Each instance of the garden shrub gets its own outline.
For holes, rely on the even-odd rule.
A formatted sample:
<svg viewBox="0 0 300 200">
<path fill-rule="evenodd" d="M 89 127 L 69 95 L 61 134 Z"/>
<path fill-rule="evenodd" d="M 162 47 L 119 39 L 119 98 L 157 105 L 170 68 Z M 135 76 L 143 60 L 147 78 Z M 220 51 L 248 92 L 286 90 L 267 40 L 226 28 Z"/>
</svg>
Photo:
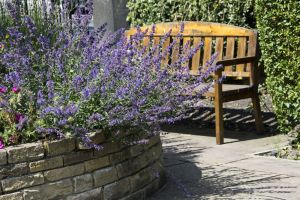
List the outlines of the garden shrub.
<svg viewBox="0 0 300 200">
<path fill-rule="evenodd" d="M 184 55 L 179 55 L 178 62 L 161 66 L 164 57 L 176 43 L 175 39 L 164 52 L 157 52 L 158 46 L 149 49 L 141 46 L 144 34 L 153 34 L 155 28 L 146 32 L 138 31 L 129 41 L 122 30 L 112 34 L 105 34 L 105 25 L 94 31 L 90 31 L 88 25 L 92 17 L 92 1 L 87 1 L 84 7 L 76 10 L 74 16 L 64 22 L 63 29 L 57 26 L 45 27 L 44 32 L 38 31 L 34 18 L 20 14 L 16 6 L 10 3 L 8 6 L 14 25 L 7 28 L 7 35 L 1 43 L 0 61 L 2 69 L 0 84 L 0 146 L 17 144 L 44 138 L 57 138 L 71 136 L 79 138 L 88 146 L 100 148 L 91 143 L 87 133 L 100 129 L 116 140 L 121 140 L 129 134 L 133 136 L 131 142 L 141 142 L 146 137 L 156 134 L 159 130 L 160 123 L 172 123 L 187 116 L 191 105 L 199 105 L 199 98 L 179 95 L 192 90 L 203 82 L 218 66 L 211 65 L 207 72 L 199 74 L 197 78 L 191 79 L 188 69 L 180 65 L 188 60 L 201 46 L 196 46 L 192 49 L 183 49 Z M 55 16 L 48 15 L 43 18 L 45 24 L 55 23 Z M 200 96 L 210 88 L 207 87 L 195 94 Z M 169 32 L 162 40 L 161 45 L 168 36 Z"/>
<path fill-rule="evenodd" d="M 257 24 L 259 32 L 259 38 L 262 55 L 265 67 L 265 72 L 267 76 L 266 83 L 269 93 L 271 94 L 274 108 L 279 124 L 280 131 L 287 132 L 300 122 L 300 41 L 300 16 L 299 12 L 300 8 L 300 4 L 299 0 L 256 0 L 256 10 Z"/>
<path fill-rule="evenodd" d="M 161 22 L 184 21 L 204 21 L 226 23 L 240 26 L 249 27 L 255 27 L 255 22 L 253 12 L 254 4 L 254 0 L 246 0 L 242 1 L 232 0 L 163 0 L 128 0 L 127 6 L 129 9 L 128 21 L 130 22 L 132 26 L 140 25 L 144 25 L 156 23 Z"/>
</svg>

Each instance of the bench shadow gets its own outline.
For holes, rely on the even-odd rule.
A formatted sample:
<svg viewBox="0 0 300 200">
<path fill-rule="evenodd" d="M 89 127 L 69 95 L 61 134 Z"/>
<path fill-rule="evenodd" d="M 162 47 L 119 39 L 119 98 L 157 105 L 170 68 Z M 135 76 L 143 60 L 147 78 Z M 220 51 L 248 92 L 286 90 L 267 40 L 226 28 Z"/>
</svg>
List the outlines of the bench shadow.
<svg viewBox="0 0 300 200">
<path fill-rule="evenodd" d="M 280 197 L 296 191 L 298 187 L 291 186 L 288 179 L 292 177 L 285 175 L 281 175 L 265 172 L 260 172 L 237 168 L 236 167 L 214 166 L 207 166 L 203 163 L 196 162 L 195 158 L 200 156 L 206 148 L 197 148 L 193 147 L 193 144 L 180 144 L 181 141 L 176 138 L 172 138 L 173 146 L 169 140 L 166 141 L 170 144 L 164 147 L 164 160 L 168 179 L 166 185 L 159 191 L 149 198 L 149 200 L 178 200 L 193 199 L 197 200 L 202 199 L 248 199 L 254 197 L 254 199 L 282 199 Z M 278 184 L 283 182 L 288 184 L 284 185 Z"/>
<path fill-rule="evenodd" d="M 277 128 L 277 124 L 276 119 L 274 113 L 270 112 L 262 112 L 262 116 L 264 125 L 264 130 L 263 134 L 257 134 L 255 128 L 255 121 L 251 110 L 244 109 L 224 108 L 224 116 L 225 138 L 230 138 L 236 140 L 234 141 L 225 142 L 228 143 L 256 139 L 270 136 L 278 133 Z M 215 137 L 215 119 L 214 108 L 209 107 L 205 107 L 193 112 L 189 118 L 175 123 L 171 125 L 163 125 L 162 127 L 163 131 L 168 132 L 174 132 L 182 134 L 200 135 L 202 136 Z"/>
</svg>

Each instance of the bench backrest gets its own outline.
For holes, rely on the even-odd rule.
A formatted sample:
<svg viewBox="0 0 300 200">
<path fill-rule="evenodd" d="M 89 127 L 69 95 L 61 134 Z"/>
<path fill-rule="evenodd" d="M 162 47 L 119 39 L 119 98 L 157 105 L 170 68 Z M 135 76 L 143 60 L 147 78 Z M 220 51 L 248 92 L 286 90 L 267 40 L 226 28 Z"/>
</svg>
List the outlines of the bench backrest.
<svg viewBox="0 0 300 200">
<path fill-rule="evenodd" d="M 202 48 L 194 55 L 189 63 L 190 69 L 192 74 L 197 74 L 200 66 L 204 66 L 207 61 L 210 60 L 212 54 L 216 52 L 218 53 L 217 61 L 248 56 L 257 56 L 257 31 L 240 27 L 225 24 L 205 22 L 184 22 L 184 30 L 182 34 L 183 38 L 176 43 L 182 46 L 189 41 L 191 46 L 195 46 L 201 42 L 203 42 Z M 145 35 L 144 45 L 148 45 L 152 39 L 153 43 L 157 45 L 163 36 L 172 29 L 172 32 L 170 36 L 161 47 L 162 51 L 169 46 L 170 43 L 174 40 L 178 40 L 177 36 L 180 31 L 180 27 L 183 22 L 173 22 L 169 23 L 161 23 L 155 25 L 156 30 L 151 39 L 149 35 Z M 254 77 L 254 72 L 250 65 L 251 64 L 241 64 L 234 66 L 226 66 L 223 73 L 226 77 L 249 78 Z M 179 52 L 176 50 L 181 48 L 174 48 L 165 62 L 171 62 L 175 61 Z M 132 28 L 125 33 L 129 36 L 136 33 L 136 28 Z M 150 31 L 152 26 L 141 27 L 142 31 L 148 30 Z"/>
</svg>

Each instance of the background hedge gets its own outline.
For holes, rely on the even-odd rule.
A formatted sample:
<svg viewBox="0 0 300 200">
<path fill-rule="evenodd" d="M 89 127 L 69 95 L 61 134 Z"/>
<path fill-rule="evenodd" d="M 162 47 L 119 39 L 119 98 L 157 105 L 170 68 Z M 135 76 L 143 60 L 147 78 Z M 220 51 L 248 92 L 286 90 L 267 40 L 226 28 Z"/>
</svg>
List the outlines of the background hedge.
<svg viewBox="0 0 300 200">
<path fill-rule="evenodd" d="M 273 105 L 278 118 L 279 126 L 282 132 L 287 132 L 297 124 L 300 124 L 300 12 L 300 0 L 256 0 L 256 4 L 255 8 L 257 20 L 257 24 L 260 36 L 260 44 L 267 77 L 266 82 L 268 90 L 272 97 Z"/>
<path fill-rule="evenodd" d="M 183 21 L 206 21 L 227 23 L 247 27 L 255 27 L 255 22 L 253 12 L 254 4 L 254 0 L 244 0 L 242 1 L 232 0 L 166 0 L 128 0 L 127 6 L 129 9 L 128 21 L 130 22 L 132 26 L 150 24 L 160 22 Z"/>
</svg>

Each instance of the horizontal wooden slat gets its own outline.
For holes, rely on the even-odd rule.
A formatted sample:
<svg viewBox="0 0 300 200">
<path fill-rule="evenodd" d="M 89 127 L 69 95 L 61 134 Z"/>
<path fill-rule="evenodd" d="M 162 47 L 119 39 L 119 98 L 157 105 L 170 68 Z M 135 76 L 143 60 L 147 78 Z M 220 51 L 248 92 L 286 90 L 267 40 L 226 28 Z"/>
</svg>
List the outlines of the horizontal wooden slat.
<svg viewBox="0 0 300 200">
<path fill-rule="evenodd" d="M 256 61 L 256 57 L 254 56 L 248 56 L 250 57 L 238 58 L 228 59 L 220 61 L 217 62 L 218 65 L 228 66 L 231 65 L 241 64 L 254 62 Z"/>
</svg>

